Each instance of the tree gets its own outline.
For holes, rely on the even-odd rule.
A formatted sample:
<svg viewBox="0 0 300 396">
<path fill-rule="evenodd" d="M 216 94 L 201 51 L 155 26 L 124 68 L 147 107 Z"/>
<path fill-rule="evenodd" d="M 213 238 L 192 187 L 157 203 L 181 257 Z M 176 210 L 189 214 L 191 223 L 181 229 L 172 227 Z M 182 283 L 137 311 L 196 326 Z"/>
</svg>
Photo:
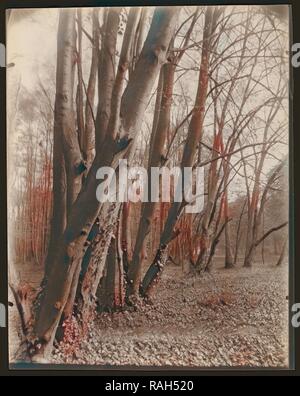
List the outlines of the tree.
<svg viewBox="0 0 300 396">
<path fill-rule="evenodd" d="M 146 104 L 146 99 L 150 93 L 161 66 L 165 61 L 167 52 L 174 29 L 177 12 L 177 8 L 157 8 L 154 14 L 151 26 L 141 54 L 135 69 L 122 97 L 119 114 L 120 126 L 118 131 L 106 133 L 104 142 L 102 146 L 98 144 L 95 158 L 92 164 L 80 193 L 70 209 L 67 218 L 67 224 L 57 250 L 57 254 L 51 261 L 51 270 L 41 299 L 32 330 L 27 338 L 28 342 L 28 353 L 33 361 L 43 361 L 51 350 L 57 327 L 68 299 L 73 279 L 81 263 L 82 258 L 87 248 L 84 246 L 88 235 L 101 207 L 96 197 L 96 172 L 99 167 L 109 165 L 115 167 L 118 158 L 128 156 L 137 136 Z M 59 32 L 69 39 L 73 37 L 74 16 L 70 13 L 66 16 L 66 11 L 62 11 L 60 28 Z M 69 57 L 60 55 L 58 59 L 58 65 L 64 59 L 68 68 L 71 63 Z M 122 138 L 126 140 L 125 149 L 120 151 L 118 143 Z M 67 202 L 71 203 L 75 192 L 73 187 L 68 195 Z M 101 217 L 101 223 L 104 235 L 107 228 L 105 218 Z M 59 40 L 58 45 L 62 42 L 63 50 L 67 50 L 69 41 Z M 71 150 L 67 157 L 73 160 L 73 155 L 78 150 Z M 71 170 L 69 165 L 67 172 L 67 178 L 71 176 Z M 70 94 L 71 86 L 65 93 Z M 66 18 L 67 24 L 61 23 Z M 58 82 L 61 76 L 58 72 Z M 69 77 L 70 67 L 67 74 Z M 100 260 L 99 266 L 103 265 Z"/>
<path fill-rule="evenodd" d="M 166 161 L 164 154 L 166 142 L 170 127 L 171 109 L 174 85 L 175 71 L 184 53 L 184 49 L 174 56 L 173 39 L 169 48 L 168 63 L 163 66 L 161 70 L 157 89 L 156 100 L 149 151 L 148 172 L 148 194 L 151 195 L 151 168 L 163 166 Z M 145 240 L 150 231 L 151 222 L 155 211 L 156 203 L 151 201 L 150 195 L 148 201 L 143 203 L 141 211 L 141 217 L 137 234 L 135 245 L 133 252 L 133 257 L 129 267 L 128 276 L 129 284 L 130 288 L 127 293 L 138 295 L 141 279 L 141 275 L 143 260 L 143 252 L 145 248 Z M 190 26 L 184 41 L 183 49 L 189 44 L 190 35 L 199 16 L 199 7 L 195 12 Z"/>
<path fill-rule="evenodd" d="M 26 173 L 20 166 L 16 180 L 19 184 L 18 196 L 26 197 L 26 204 L 15 205 L 11 217 L 27 220 L 18 225 L 17 254 L 29 254 L 41 263 L 48 246 L 44 279 L 31 305 L 33 291 L 26 285 L 15 286 L 20 280 L 10 282 L 19 310 L 26 340 L 19 353 L 33 362 L 47 361 L 55 339 L 66 341 L 73 333 L 74 344 L 88 333 L 88 327 L 97 312 L 113 312 L 143 305 L 143 299 L 151 296 L 167 262 L 180 268 L 188 262 L 195 276 L 211 270 L 220 255 L 227 269 L 239 263 L 239 251 L 245 250 L 243 261 L 246 266 L 253 264 L 259 246 L 269 246 L 269 235 L 278 236 L 286 225 L 286 215 L 274 222 L 268 210 L 277 203 L 276 192 L 282 170 L 286 136 L 286 76 L 282 40 L 277 29 L 277 18 L 261 12 L 259 7 L 204 7 L 184 8 L 181 12 L 175 7 L 148 9 L 120 8 L 86 10 L 62 10 L 59 14 L 57 45 L 56 89 L 54 112 L 47 81 L 40 82 L 39 91 L 50 104 L 39 106 L 44 113 L 37 122 L 32 110 L 20 123 L 21 151 L 26 163 Z M 123 181 L 119 159 L 127 160 L 128 165 L 146 166 L 148 173 L 148 202 L 124 202 L 119 191 L 116 202 L 103 201 L 98 192 L 98 168 L 109 167 L 115 171 L 115 180 L 106 180 L 108 187 Z M 185 168 L 204 169 L 204 205 L 199 213 L 183 213 L 195 198 L 188 198 L 185 189 Z M 157 184 L 160 202 L 152 202 L 152 167 L 170 170 L 174 166 L 181 170 L 182 177 L 171 179 L 171 202 L 163 202 L 163 186 L 166 180 L 161 176 Z M 278 238 L 278 265 L 285 259 L 285 240 Z M 26 92 L 27 108 L 35 108 L 37 100 Z M 50 238 L 48 232 L 52 201 L 50 194 L 53 182 L 53 209 Z M 41 147 L 38 142 L 42 129 L 49 138 Z M 198 186 L 192 179 L 191 190 L 193 196 Z M 53 149 L 53 181 L 51 153 Z M 52 128 L 54 140 L 53 148 L 51 142 Z M 179 195 L 183 197 L 179 203 L 176 199 Z"/>
<path fill-rule="evenodd" d="M 208 73 L 212 39 L 212 35 L 216 27 L 217 20 L 220 12 L 217 8 L 213 10 L 208 6 L 205 16 L 205 24 L 203 32 L 203 42 L 197 94 L 191 120 L 189 126 L 188 134 L 185 145 L 180 166 L 182 170 L 186 167 L 192 167 L 197 146 L 201 140 L 203 130 L 203 126 L 205 111 L 205 104 L 208 88 Z M 169 210 L 168 217 L 164 229 L 160 238 L 160 245 L 157 251 L 154 259 L 151 265 L 147 271 L 142 282 L 141 289 L 142 296 L 148 295 L 152 287 L 155 283 L 165 264 L 168 257 L 167 250 L 169 244 L 176 235 L 174 228 L 178 219 L 180 216 L 185 205 L 183 202 L 173 202 Z M 175 188 L 182 188 L 179 183 Z"/>
</svg>

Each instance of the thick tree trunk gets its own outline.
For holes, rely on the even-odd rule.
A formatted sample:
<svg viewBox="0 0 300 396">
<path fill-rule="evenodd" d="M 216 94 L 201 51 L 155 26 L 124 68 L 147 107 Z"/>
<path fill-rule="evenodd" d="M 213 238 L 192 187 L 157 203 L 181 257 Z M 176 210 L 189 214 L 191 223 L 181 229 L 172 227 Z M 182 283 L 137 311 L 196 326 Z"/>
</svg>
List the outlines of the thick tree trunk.
<svg viewBox="0 0 300 396">
<path fill-rule="evenodd" d="M 135 48 L 134 60 L 134 64 L 135 64 L 139 57 L 142 50 L 146 35 L 147 21 L 147 17 L 150 11 L 146 8 L 148 7 L 143 7 L 141 13 L 137 34 L 137 40 Z"/>
<path fill-rule="evenodd" d="M 94 142 L 95 136 L 94 132 L 95 128 L 94 107 L 95 91 L 96 85 L 98 64 L 99 52 L 99 31 L 98 10 L 94 9 L 92 14 L 93 22 L 93 43 L 92 56 L 89 79 L 87 89 L 86 95 L 85 118 L 85 125 L 84 138 L 82 147 L 83 157 L 86 163 L 87 169 L 89 169 L 91 165 L 93 158 Z"/>
<path fill-rule="evenodd" d="M 115 67 L 116 47 L 119 25 L 120 8 L 111 7 L 106 18 L 104 28 L 104 35 L 102 42 L 99 62 L 98 65 L 98 104 L 96 120 L 96 151 L 101 151 L 105 138 L 110 117 L 112 95 L 115 78 Z"/>
<path fill-rule="evenodd" d="M 80 318 L 83 325 L 91 321 L 96 307 L 97 299 L 97 291 L 101 280 L 103 276 L 108 253 L 112 239 L 115 238 L 115 232 L 117 225 L 120 205 L 105 203 L 102 206 L 98 216 L 100 228 L 93 240 L 92 245 L 85 243 L 91 251 L 90 256 L 86 264 L 87 265 L 82 274 L 82 279 L 79 286 L 76 303 L 76 310 Z"/>
<path fill-rule="evenodd" d="M 54 132 L 53 163 L 53 218 L 52 218 L 50 239 L 45 272 L 46 278 L 50 275 L 51 267 L 62 239 L 70 209 L 79 192 L 81 185 L 81 174 L 84 170 L 75 125 L 75 121 L 73 103 L 73 96 L 75 65 L 76 61 L 76 47 L 75 16 L 73 11 L 63 10 L 60 15 L 57 46 L 57 71 L 55 107 Z"/>
<path fill-rule="evenodd" d="M 136 26 L 135 33 L 134 31 L 133 36 L 134 40 L 131 47 L 130 56 L 130 63 L 128 71 L 129 77 L 130 79 L 132 74 L 132 73 L 135 68 L 143 47 L 144 42 L 146 37 L 147 21 L 147 16 L 149 13 L 149 11 L 147 7 L 143 7 L 140 13 L 139 14 L 139 18 L 138 23 Z"/>
<path fill-rule="evenodd" d="M 140 10 L 139 8 L 131 8 L 129 14 L 123 41 L 117 73 L 111 95 L 110 119 L 108 123 L 106 139 L 117 139 L 119 132 L 121 120 L 120 115 L 121 100 L 125 76 L 129 66 L 130 58 L 130 51 L 132 44 Z M 105 229 L 106 235 L 105 239 L 101 238 L 101 242 L 99 246 L 95 246 L 94 257 L 86 274 L 88 282 L 84 281 L 84 290 L 82 290 L 82 296 L 95 295 L 95 291 L 91 290 L 97 290 L 105 263 L 106 254 L 109 248 L 114 226 L 117 224 L 119 212 L 121 207 L 120 203 L 115 204 L 110 206 L 107 202 L 103 208 L 99 215 L 100 219 L 100 223 L 106 225 Z M 84 316 L 89 316 L 89 311 L 93 309 L 93 304 L 89 304 L 89 299 L 85 297 L 84 301 L 86 302 L 82 309 Z M 127 157 L 130 163 L 131 154 L 128 153 Z"/>
<path fill-rule="evenodd" d="M 96 174 L 99 168 L 103 166 L 111 166 L 116 167 L 118 159 L 127 155 L 130 149 L 134 144 L 141 126 L 143 115 L 154 83 L 162 64 L 165 62 L 168 48 L 173 34 L 178 8 L 157 8 L 154 14 L 152 24 L 138 63 L 126 88 L 122 98 L 120 112 L 120 135 L 127 143 L 121 151 L 118 142 L 108 135 L 103 144 L 98 150 L 83 187 L 72 207 L 67 226 L 57 255 L 52 265 L 52 270 L 45 288 L 44 297 L 39 309 L 32 333 L 28 338 L 30 355 L 32 360 L 39 361 L 46 357 L 51 350 L 57 327 L 69 295 L 74 275 L 81 264 L 82 258 L 87 249 L 85 242 L 101 206 L 96 196 L 97 181 Z M 102 222 L 101 227 L 105 232 L 106 224 Z"/>
<path fill-rule="evenodd" d="M 129 67 L 131 58 L 130 56 L 134 38 L 134 36 L 140 12 L 140 8 L 136 8 L 132 7 L 130 10 L 127 23 L 122 46 L 118 68 L 116 76 L 111 93 L 109 92 L 110 98 L 111 96 L 110 110 L 109 112 L 110 116 L 108 124 L 108 129 L 107 133 L 111 134 L 115 139 L 119 131 L 120 117 L 120 111 L 122 94 L 126 73 Z"/>
<path fill-rule="evenodd" d="M 63 146 L 67 184 L 67 220 L 73 204 L 77 197 L 81 187 L 82 174 L 85 168 L 82 158 L 75 122 L 74 101 L 74 79 L 76 62 L 81 71 L 80 61 L 76 52 L 75 11 L 63 10 L 61 17 L 61 24 L 66 36 L 58 41 L 58 59 L 62 62 L 57 69 L 57 84 L 58 90 L 56 94 L 56 105 L 55 110 L 57 117 L 61 118 L 62 137 L 61 142 Z M 82 120 L 78 120 L 80 128 L 83 128 Z M 82 107 L 83 98 L 79 98 Z"/>
<path fill-rule="evenodd" d="M 115 309 L 115 301 L 118 294 L 117 286 L 118 276 L 117 256 L 116 249 L 116 242 L 115 238 L 112 238 L 110 246 L 108 251 L 106 267 L 106 272 L 103 284 L 101 288 L 98 296 L 99 304 L 98 304 L 101 311 L 113 312 Z"/>
<path fill-rule="evenodd" d="M 78 8 L 77 12 L 78 26 L 78 39 L 77 62 L 77 72 L 78 80 L 76 96 L 77 118 L 78 137 L 81 151 L 83 154 L 84 142 L 85 139 L 84 134 L 84 118 L 83 95 L 83 87 L 84 81 L 83 83 L 82 60 L 82 10 Z"/>
<path fill-rule="evenodd" d="M 124 309 L 125 299 L 125 283 L 124 274 L 123 257 L 121 244 L 122 232 L 122 227 L 121 216 L 119 216 L 117 227 L 116 235 L 111 238 L 111 242 L 108 251 L 106 266 L 106 273 L 103 284 L 98 290 L 97 294 L 98 298 L 98 305 L 101 311 L 105 311 L 112 312 Z"/>
<path fill-rule="evenodd" d="M 120 114 L 121 100 L 125 76 L 129 66 L 130 56 L 130 51 L 132 44 L 140 10 L 139 8 L 131 8 L 128 19 L 124 36 L 117 73 L 111 92 L 109 86 L 109 96 L 111 101 L 109 110 L 110 118 L 107 124 L 107 130 L 105 135 L 107 140 L 112 140 L 117 139 L 120 126 Z M 106 240 L 100 237 L 99 246 L 94 244 L 93 257 L 91 261 L 90 266 L 86 272 L 87 282 L 85 279 L 83 283 L 84 288 L 81 293 L 83 300 L 80 305 L 88 305 L 82 307 L 85 316 L 89 316 L 89 311 L 93 308 L 93 304 L 89 304 L 89 292 L 93 296 L 96 294 L 90 290 L 97 289 L 105 263 L 105 256 L 110 244 L 110 240 L 113 231 L 112 228 L 117 221 L 117 217 L 120 204 L 113 205 L 109 209 L 109 204 L 105 204 L 101 214 L 99 214 L 101 224 L 110 224 L 110 227 L 106 226 Z M 110 31 L 109 25 L 110 15 L 109 13 L 106 28 Z M 98 112 L 99 117 L 104 122 L 105 118 L 101 118 L 103 114 Z M 108 220 L 106 210 L 111 211 L 109 214 L 110 218 Z M 97 123 L 96 134 L 97 136 L 99 126 Z M 111 38 L 108 34 L 109 41 L 112 45 Z M 103 101 L 98 104 L 103 107 Z M 108 110 L 108 106 L 106 103 L 106 113 Z M 115 40 L 112 44 L 115 45 Z"/>
<path fill-rule="evenodd" d="M 50 240 L 46 262 L 46 277 L 49 276 L 52 264 L 66 226 L 67 218 L 67 182 L 66 169 L 63 144 L 67 137 L 63 134 L 68 133 L 68 129 L 74 130 L 75 126 L 74 122 L 73 105 L 73 90 L 75 55 L 75 20 L 73 12 L 62 11 L 60 15 L 57 45 L 57 52 L 56 91 L 54 121 L 53 171 L 53 214 L 51 224 Z"/>
</svg>

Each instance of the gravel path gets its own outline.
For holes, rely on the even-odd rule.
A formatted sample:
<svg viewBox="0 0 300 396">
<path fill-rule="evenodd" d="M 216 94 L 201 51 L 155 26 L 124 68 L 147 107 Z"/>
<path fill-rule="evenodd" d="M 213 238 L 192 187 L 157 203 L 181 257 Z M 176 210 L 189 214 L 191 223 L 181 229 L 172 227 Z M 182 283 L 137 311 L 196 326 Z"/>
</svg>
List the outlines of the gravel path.
<svg viewBox="0 0 300 396">
<path fill-rule="evenodd" d="M 110 366 L 145 366 L 234 367 L 238 366 L 249 367 L 288 367 L 288 291 L 287 268 L 266 267 L 262 268 L 224 270 L 219 268 L 211 274 L 203 277 L 183 276 L 180 269 L 172 266 L 166 269 L 151 305 L 144 306 L 140 311 L 109 314 L 99 314 L 89 333 L 89 339 L 83 342 L 79 350 L 71 357 L 64 357 L 59 349 L 54 350 L 53 363 L 84 364 L 92 364 Z"/>
</svg>

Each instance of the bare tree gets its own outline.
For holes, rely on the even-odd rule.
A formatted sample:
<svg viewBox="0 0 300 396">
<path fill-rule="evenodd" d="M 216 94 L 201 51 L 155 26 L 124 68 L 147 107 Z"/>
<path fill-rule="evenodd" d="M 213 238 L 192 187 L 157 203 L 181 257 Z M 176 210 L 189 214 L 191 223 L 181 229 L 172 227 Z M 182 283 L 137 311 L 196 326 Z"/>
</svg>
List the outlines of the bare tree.
<svg viewBox="0 0 300 396">
<path fill-rule="evenodd" d="M 39 361 L 47 356 L 51 350 L 57 327 L 68 299 L 74 276 L 77 271 L 87 247 L 85 243 L 101 207 L 96 195 L 96 172 L 99 167 L 109 165 L 115 167 L 119 158 L 128 155 L 138 134 L 146 104 L 146 99 L 150 93 L 161 66 L 165 62 L 167 51 L 173 34 L 178 8 L 158 8 L 155 12 L 149 32 L 135 69 L 122 97 L 119 114 L 120 118 L 120 127 L 116 134 L 104 133 L 105 139 L 102 145 L 96 144 L 97 152 L 84 184 L 69 213 L 66 227 L 58 247 L 58 252 L 51 262 L 51 271 L 40 302 L 33 328 L 28 337 L 28 352 L 32 360 Z M 67 13 L 67 24 L 61 24 L 61 32 L 64 38 L 64 33 L 73 32 L 74 15 Z M 104 236 L 108 217 L 103 217 L 101 221 Z M 102 139 L 103 129 L 97 138 L 99 143 Z M 64 10 L 61 15 L 61 21 L 66 18 Z M 108 92 L 112 92 L 112 87 L 110 83 Z M 105 112 L 105 122 L 109 121 Z M 66 43 L 63 39 L 58 43 Z M 108 28 L 111 28 L 110 24 L 106 24 Z M 60 55 L 57 62 L 61 61 Z M 96 128 L 96 136 L 99 134 Z M 63 56 L 64 60 L 69 58 Z M 101 259 L 99 265 L 102 265 Z"/>
<path fill-rule="evenodd" d="M 212 40 L 212 34 L 214 31 L 219 14 L 219 10 L 216 8 L 213 10 L 208 6 L 205 16 L 205 24 L 203 32 L 203 41 L 202 52 L 197 94 L 191 120 L 180 166 L 182 170 L 186 167 L 193 166 L 196 148 L 200 141 L 202 136 L 205 111 L 205 105 L 208 88 L 208 79 L 209 63 Z M 142 295 L 147 295 L 156 281 L 163 268 L 168 257 L 167 249 L 169 244 L 176 235 L 174 228 L 178 219 L 180 216 L 184 207 L 184 203 L 180 202 L 174 202 L 171 206 L 165 226 L 160 239 L 160 245 L 157 251 L 153 262 L 146 273 L 141 286 L 141 291 Z M 179 183 L 175 188 L 182 188 Z"/>
</svg>

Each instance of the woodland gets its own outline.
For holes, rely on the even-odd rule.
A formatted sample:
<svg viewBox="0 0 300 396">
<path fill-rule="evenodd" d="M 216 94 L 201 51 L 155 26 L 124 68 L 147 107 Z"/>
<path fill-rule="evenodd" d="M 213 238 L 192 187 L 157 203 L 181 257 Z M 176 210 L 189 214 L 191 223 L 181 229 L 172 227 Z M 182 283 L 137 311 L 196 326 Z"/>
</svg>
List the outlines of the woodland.
<svg viewBox="0 0 300 396">
<path fill-rule="evenodd" d="M 133 331 L 144 326 L 137 323 L 147 317 L 149 326 L 168 321 L 174 331 L 180 327 L 180 314 L 186 317 L 181 336 L 193 343 L 193 337 L 185 327 L 187 322 L 194 333 L 199 321 L 203 320 L 197 336 L 201 337 L 219 315 L 228 315 L 226 321 L 233 335 L 235 307 L 248 317 L 253 309 L 281 309 L 266 334 L 277 331 L 273 338 L 266 338 L 266 348 L 274 348 L 273 357 L 277 352 L 277 340 L 285 352 L 288 336 L 277 322 L 279 315 L 285 324 L 288 268 L 289 92 L 288 40 L 289 36 L 288 9 L 284 6 L 174 6 L 168 7 L 119 7 L 51 10 L 49 20 L 42 10 L 13 10 L 7 14 L 8 42 L 8 181 L 9 285 L 13 311 L 10 322 L 11 344 L 14 350 L 13 362 L 58 363 L 64 362 L 126 365 L 286 365 L 287 351 L 278 361 L 262 351 L 263 358 L 248 362 L 256 352 L 246 352 L 255 344 L 245 341 L 224 350 L 233 358 L 206 361 L 200 349 L 194 357 L 180 358 L 181 352 L 169 352 L 157 362 L 155 358 L 164 347 L 149 352 L 152 358 L 143 358 L 144 344 L 136 358 L 131 347 L 114 363 L 111 351 L 105 359 L 101 338 L 106 334 L 106 350 L 114 331 L 127 338 L 126 325 Z M 112 167 L 118 176 L 120 159 L 126 159 L 129 165 L 145 167 L 149 172 L 154 167 L 203 168 L 203 209 L 198 213 L 185 213 L 188 201 L 154 202 L 99 202 L 96 196 L 98 168 Z M 49 41 L 55 42 L 55 57 L 33 59 L 32 82 L 29 88 L 15 70 L 22 74 L 22 57 L 14 48 L 18 36 L 12 32 L 20 26 L 36 29 L 44 23 L 49 23 Z M 89 349 L 89 337 L 93 337 L 95 359 L 79 358 L 83 345 Z M 169 334 L 163 323 L 156 333 Z M 18 336 L 13 340 L 13 326 L 18 326 Z M 255 318 L 250 326 L 257 327 L 260 319 Z M 266 327 L 271 319 L 267 316 L 263 320 Z M 173 179 L 172 192 L 178 187 Z M 202 340 L 194 343 L 200 348 Z"/>
</svg>

